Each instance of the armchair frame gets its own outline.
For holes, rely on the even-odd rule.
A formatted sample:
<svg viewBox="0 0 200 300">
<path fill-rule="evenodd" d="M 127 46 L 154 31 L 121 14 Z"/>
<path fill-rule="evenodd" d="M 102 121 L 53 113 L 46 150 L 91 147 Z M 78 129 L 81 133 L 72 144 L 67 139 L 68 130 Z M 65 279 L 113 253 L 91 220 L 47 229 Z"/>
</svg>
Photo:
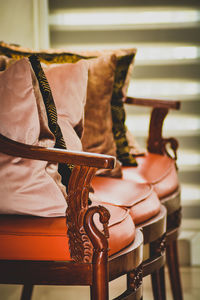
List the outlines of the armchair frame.
<svg viewBox="0 0 200 300">
<path fill-rule="evenodd" d="M 126 97 L 124 100 L 125 104 L 145 106 L 152 107 L 152 108 L 149 126 L 149 132 L 147 142 L 147 150 L 151 153 L 153 153 L 170 156 L 176 162 L 177 158 L 178 142 L 174 137 L 164 138 L 162 134 L 163 124 L 166 117 L 170 109 L 179 110 L 181 105 L 180 101 L 176 100 L 153 99 L 151 98 Z M 161 203 L 166 207 L 167 211 L 167 221 L 166 244 L 166 249 L 167 265 L 169 270 L 169 274 L 172 292 L 174 300 L 182 300 L 183 298 L 179 266 L 178 251 L 177 244 L 178 235 L 181 223 L 181 209 L 180 186 L 179 188 L 171 194 L 166 197 L 160 199 Z M 167 147 L 168 143 L 174 155 L 169 154 Z M 156 295 L 156 287 L 153 287 L 155 291 Z"/>
<path fill-rule="evenodd" d="M 108 299 L 108 282 L 124 274 L 131 275 L 132 279 L 124 293 L 115 299 L 132 299 L 139 300 L 142 296 L 142 290 L 141 286 L 142 278 L 142 267 L 141 269 L 143 238 L 142 234 L 138 229 L 135 241 L 128 247 L 108 258 L 108 230 L 109 212 L 102 206 L 88 207 L 88 198 L 90 182 L 98 168 L 113 168 L 116 160 L 111 156 L 80 152 L 40 147 L 22 144 L 5 137 L 0 134 L 0 152 L 5 154 L 27 158 L 54 162 L 75 164 L 75 166 L 70 177 L 67 201 L 68 205 L 66 216 L 66 221 L 68 229 L 69 245 L 72 261 L 42 261 L 20 260 L 0 260 L 0 283 L 20 284 L 24 284 L 21 300 L 27 300 L 31 299 L 33 285 L 89 285 L 91 288 L 91 300 L 104 300 Z M 101 233 L 94 224 L 93 217 L 95 213 L 99 214 L 100 220 L 104 229 Z"/>
</svg>

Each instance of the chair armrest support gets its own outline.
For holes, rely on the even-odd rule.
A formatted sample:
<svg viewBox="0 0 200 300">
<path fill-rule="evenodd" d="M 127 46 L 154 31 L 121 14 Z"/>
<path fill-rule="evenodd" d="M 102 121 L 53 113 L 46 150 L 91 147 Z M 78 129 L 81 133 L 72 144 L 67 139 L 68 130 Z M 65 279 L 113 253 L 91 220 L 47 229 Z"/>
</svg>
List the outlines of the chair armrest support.
<svg viewBox="0 0 200 300">
<path fill-rule="evenodd" d="M 163 138 L 162 135 L 162 129 L 164 120 L 168 112 L 168 109 L 164 108 L 156 107 L 157 108 L 153 108 L 151 115 L 150 123 L 149 128 L 149 133 L 147 143 L 147 148 L 150 153 L 155 153 L 165 155 L 167 155 L 172 158 L 176 160 L 177 158 L 178 141 L 174 138 L 173 137 L 169 138 Z M 168 152 L 167 148 L 167 144 L 169 144 L 173 152 L 173 156 Z"/>
<path fill-rule="evenodd" d="M 88 198 L 90 187 L 90 183 L 97 170 L 97 168 L 82 166 L 75 166 L 71 174 L 68 188 L 68 192 L 67 203 L 68 205 L 66 213 L 68 230 L 69 242 L 70 251 L 72 259 L 77 262 L 95 262 L 98 258 L 102 256 L 101 253 L 105 252 L 103 255 L 104 259 L 107 259 L 108 243 L 108 222 L 110 215 L 108 211 L 103 207 L 88 207 Z M 102 223 L 104 230 L 104 234 L 99 231 L 96 227 L 93 220 L 93 215 L 97 212 L 100 216 L 100 222 Z"/>
<path fill-rule="evenodd" d="M 74 165 L 69 182 L 67 199 L 66 200 L 68 205 L 66 213 L 67 233 L 69 237 L 69 246 L 72 259 L 77 262 L 92 262 L 94 255 L 98 249 L 98 243 L 105 245 L 107 245 L 107 236 L 100 233 L 99 237 L 98 235 L 87 234 L 84 228 L 84 217 L 88 210 L 88 198 L 91 180 L 99 168 L 113 168 L 115 163 L 115 158 L 111 156 L 84 152 L 79 152 L 59 149 L 39 147 L 37 146 L 28 145 L 14 141 L 0 134 L 0 152 L 9 155 L 31 159 L 48 161 L 58 163 L 68 163 Z M 93 209 L 93 213 L 99 213 L 101 217 L 105 232 L 108 232 L 108 218 L 105 217 L 110 214 L 103 208 L 96 208 L 96 210 Z M 91 225 L 91 213 L 85 222 L 85 226 Z M 98 233 L 98 231 L 94 223 L 93 226 Z"/>
<path fill-rule="evenodd" d="M 162 154 L 166 154 L 170 157 L 176 160 L 177 158 L 178 141 L 174 137 L 168 138 L 162 138 L 162 131 L 164 120 L 168 113 L 169 109 L 173 109 L 177 110 L 180 109 L 180 101 L 168 100 L 156 99 L 146 98 L 142 98 L 126 97 L 123 103 L 136 105 L 147 106 L 152 107 L 152 109 L 149 127 L 149 133 L 147 143 L 147 148 L 149 152 L 153 153 Z M 168 153 L 166 145 L 169 144 L 173 152 L 173 157 Z"/>
</svg>

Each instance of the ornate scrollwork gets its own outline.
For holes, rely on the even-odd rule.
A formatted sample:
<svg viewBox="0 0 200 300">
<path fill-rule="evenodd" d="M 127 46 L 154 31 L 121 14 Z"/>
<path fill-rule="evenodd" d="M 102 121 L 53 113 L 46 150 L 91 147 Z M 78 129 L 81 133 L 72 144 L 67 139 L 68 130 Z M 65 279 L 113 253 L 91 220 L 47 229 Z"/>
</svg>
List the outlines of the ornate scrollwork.
<svg viewBox="0 0 200 300">
<path fill-rule="evenodd" d="M 167 230 L 172 230 L 176 228 L 180 227 L 182 218 L 182 209 L 181 207 L 173 213 L 167 216 Z"/>
<path fill-rule="evenodd" d="M 143 272 L 142 265 L 139 266 L 139 267 L 135 269 L 128 273 L 128 289 L 130 289 L 134 291 L 137 290 L 142 283 Z"/>
<path fill-rule="evenodd" d="M 87 233 L 92 243 L 94 250 L 94 252 L 107 252 L 108 250 L 108 240 L 107 240 L 109 236 L 108 227 L 108 223 L 110 218 L 110 214 L 108 210 L 105 207 L 101 206 L 93 206 L 88 209 L 85 215 L 84 220 L 84 226 Z M 94 222 L 93 218 L 96 213 L 100 214 L 99 215 L 99 219 L 101 223 L 103 226 L 103 232 L 100 231 L 96 226 Z"/>
<path fill-rule="evenodd" d="M 177 150 L 179 145 L 177 140 L 176 139 L 171 137 L 172 138 L 164 138 L 162 139 L 163 147 L 167 155 L 172 158 L 172 159 L 177 160 Z M 172 149 L 174 155 L 173 156 L 171 155 L 170 154 L 167 150 L 167 144 L 170 144 L 170 148 Z"/>
<path fill-rule="evenodd" d="M 163 235 L 163 236 L 150 244 L 150 255 L 152 256 L 159 257 L 157 256 L 162 256 L 166 249 L 166 234 Z"/>
<path fill-rule="evenodd" d="M 84 220 L 84 216 L 88 208 L 88 198 L 90 187 L 90 183 L 92 178 L 98 169 L 85 166 L 75 166 L 70 177 L 68 194 L 67 201 L 68 206 L 67 209 L 66 214 L 68 230 L 67 232 L 69 239 L 69 246 L 72 259 L 77 262 L 90 262 L 92 258 L 93 248 L 91 243 L 85 231 L 83 224 Z"/>
<path fill-rule="evenodd" d="M 101 206 L 97 207 L 92 207 L 88 208 L 88 197 L 90 189 L 90 183 L 92 178 L 98 169 L 85 166 L 75 166 L 70 177 L 69 187 L 67 201 L 68 205 L 66 213 L 67 219 L 68 232 L 69 242 L 69 246 L 72 259 L 77 262 L 91 262 L 94 257 L 94 252 L 104 252 L 108 251 L 108 221 L 110 217 L 108 210 Z M 103 233 L 99 231 L 95 225 L 93 219 L 93 214 L 98 213 L 100 217 L 100 221 L 103 226 Z"/>
</svg>

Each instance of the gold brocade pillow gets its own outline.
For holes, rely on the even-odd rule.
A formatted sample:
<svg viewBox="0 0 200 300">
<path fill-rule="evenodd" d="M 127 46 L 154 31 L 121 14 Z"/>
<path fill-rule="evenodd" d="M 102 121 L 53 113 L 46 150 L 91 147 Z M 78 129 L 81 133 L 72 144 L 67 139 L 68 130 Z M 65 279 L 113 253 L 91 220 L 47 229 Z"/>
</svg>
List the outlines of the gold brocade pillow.
<svg viewBox="0 0 200 300">
<path fill-rule="evenodd" d="M 134 47 L 130 49 L 121 49 L 94 51 L 84 51 L 78 52 L 82 55 L 87 56 L 99 56 L 107 54 L 114 55 L 116 56 L 116 64 L 115 75 L 111 100 L 111 114 L 113 125 L 112 129 L 116 145 L 117 157 L 121 164 L 127 166 L 137 166 L 137 164 L 134 153 L 135 153 L 133 145 L 129 145 L 129 139 L 127 136 L 127 129 L 125 123 L 126 115 L 123 101 L 126 96 L 127 89 L 129 84 L 134 62 L 135 56 L 137 51 Z"/>
<path fill-rule="evenodd" d="M 8 44 L 1 41 L 0 44 L 0 55 L 4 55 L 10 58 L 13 58 L 17 60 L 22 58 L 24 57 L 28 57 L 31 55 L 35 54 L 39 58 L 41 62 L 43 62 L 47 64 L 58 63 L 58 64 L 65 63 L 74 63 L 80 60 L 81 59 L 88 59 L 93 58 L 73 53 L 67 52 L 65 51 L 53 50 L 35 51 L 31 49 L 18 46 L 19 45 Z"/>
<path fill-rule="evenodd" d="M 112 119 L 110 101 L 112 95 L 113 89 L 114 78 L 116 66 L 116 57 L 113 55 L 103 55 L 97 58 L 89 60 L 89 69 L 88 80 L 87 97 L 85 109 L 85 114 L 84 127 L 82 139 L 83 149 L 86 151 L 111 155 L 116 157 L 116 146 L 113 135 L 112 130 Z M 116 166 L 113 170 L 104 170 L 99 171 L 99 175 L 102 175 L 116 177 L 122 177 L 121 166 L 120 161 L 117 161 Z"/>
</svg>

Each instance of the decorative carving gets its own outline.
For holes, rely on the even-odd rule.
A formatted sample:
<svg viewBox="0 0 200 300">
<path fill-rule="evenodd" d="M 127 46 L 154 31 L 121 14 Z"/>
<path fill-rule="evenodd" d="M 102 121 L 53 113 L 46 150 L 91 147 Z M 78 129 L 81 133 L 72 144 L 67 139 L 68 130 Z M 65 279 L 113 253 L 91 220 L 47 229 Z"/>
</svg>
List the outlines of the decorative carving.
<svg viewBox="0 0 200 300">
<path fill-rule="evenodd" d="M 84 166 L 75 166 L 70 177 L 69 187 L 67 201 L 68 205 L 66 213 L 67 219 L 68 232 L 69 240 L 69 246 L 72 259 L 77 262 L 91 262 L 93 257 L 94 252 L 103 251 L 108 251 L 108 243 L 107 239 L 108 235 L 108 222 L 110 215 L 108 211 L 103 207 L 92 207 L 88 208 L 88 197 L 90 189 L 90 184 L 91 180 L 95 174 L 97 169 L 95 168 Z M 100 232 L 96 227 L 93 221 L 93 215 L 97 212 L 100 216 L 100 221 L 103 225 L 103 229 L 104 233 Z"/>
<path fill-rule="evenodd" d="M 84 222 L 84 227 L 92 243 L 94 250 L 94 252 L 107 252 L 108 250 L 108 242 L 107 238 L 109 237 L 108 226 L 108 222 L 110 218 L 110 214 L 108 210 L 105 207 L 101 206 L 93 206 L 88 209 L 85 215 Z M 100 217 L 99 219 L 103 226 L 103 233 L 98 229 L 94 223 L 93 216 L 97 213 L 98 213 Z"/>
<path fill-rule="evenodd" d="M 77 262 L 90 262 L 92 258 L 93 248 L 89 239 L 85 232 L 83 224 L 84 220 L 84 215 L 88 208 L 88 196 L 90 187 L 90 183 L 92 178 L 96 172 L 97 169 L 95 168 L 84 166 L 75 166 L 70 177 L 68 194 L 67 201 L 68 206 L 66 213 L 68 230 L 69 242 L 69 246 L 72 259 Z"/>
<path fill-rule="evenodd" d="M 166 154 L 170 157 L 176 160 L 177 158 L 178 141 L 174 138 L 163 138 L 162 135 L 162 129 L 164 120 L 168 112 L 168 108 L 155 107 L 152 111 L 149 130 L 148 149 L 149 152 L 154 153 L 162 154 Z M 171 156 L 167 149 L 167 148 L 168 143 L 169 144 L 174 154 L 174 157 Z"/>
<path fill-rule="evenodd" d="M 135 269 L 128 273 L 127 278 L 127 282 L 128 290 L 132 290 L 133 291 L 137 290 L 142 283 L 143 271 L 142 265 L 139 266 L 139 267 Z"/>
<path fill-rule="evenodd" d="M 167 216 L 167 230 L 172 230 L 176 228 L 180 227 L 181 223 L 182 215 L 182 209 L 181 207 L 173 213 Z"/>
<path fill-rule="evenodd" d="M 150 247 L 151 255 L 160 256 L 165 252 L 166 248 L 166 236 L 165 234 L 160 238 L 155 241 L 156 242 L 151 243 Z"/>
<path fill-rule="evenodd" d="M 175 160 L 177 160 L 177 150 L 179 145 L 177 140 L 176 139 L 171 137 L 172 138 L 163 138 L 162 143 L 163 143 L 163 147 L 165 151 L 168 156 Z M 173 152 L 174 156 L 171 156 L 169 152 L 167 150 L 167 144 L 170 144 L 170 146 Z"/>
</svg>

